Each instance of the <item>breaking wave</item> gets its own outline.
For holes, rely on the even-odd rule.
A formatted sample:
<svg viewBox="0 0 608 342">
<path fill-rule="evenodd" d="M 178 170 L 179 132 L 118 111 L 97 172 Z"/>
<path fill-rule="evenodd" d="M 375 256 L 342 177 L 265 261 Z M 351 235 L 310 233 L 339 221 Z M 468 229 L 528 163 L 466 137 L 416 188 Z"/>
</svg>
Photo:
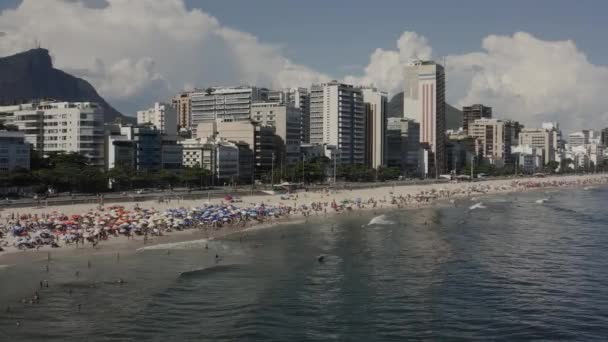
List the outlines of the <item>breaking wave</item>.
<svg viewBox="0 0 608 342">
<path fill-rule="evenodd" d="M 384 215 L 382 215 L 372 218 L 368 224 L 369 225 L 390 225 L 395 224 L 394 222 L 387 219 L 386 215 L 382 214 Z"/>
<path fill-rule="evenodd" d="M 176 250 L 191 249 L 202 248 L 210 241 L 207 239 L 200 239 L 198 240 L 186 241 L 170 243 L 161 244 L 148 246 L 137 249 L 137 251 L 156 250 Z"/>
</svg>

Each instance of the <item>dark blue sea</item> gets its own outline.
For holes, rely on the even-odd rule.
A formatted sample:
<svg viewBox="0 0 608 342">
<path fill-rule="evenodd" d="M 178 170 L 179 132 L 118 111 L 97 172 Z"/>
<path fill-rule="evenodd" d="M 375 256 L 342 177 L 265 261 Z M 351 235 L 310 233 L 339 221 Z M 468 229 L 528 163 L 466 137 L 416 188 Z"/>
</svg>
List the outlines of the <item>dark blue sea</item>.
<svg viewBox="0 0 608 342">
<path fill-rule="evenodd" d="M 201 241 L 163 245 L 135 252 L 84 254 L 57 254 L 49 261 L 41 256 L 0 269 L 0 341 L 398 341 L 411 340 L 472 341 L 603 341 L 608 337 L 608 190 L 608 188 L 553 190 L 479 198 L 485 209 L 468 210 L 474 202 L 464 199 L 440 208 L 377 212 L 355 213 L 340 217 L 314 217 L 307 223 L 278 226 L 205 243 Z M 20 304 L 19 299 L 39 290 L 40 304 Z M 50 287 L 39 289 L 40 280 L 48 280 Z"/>
</svg>

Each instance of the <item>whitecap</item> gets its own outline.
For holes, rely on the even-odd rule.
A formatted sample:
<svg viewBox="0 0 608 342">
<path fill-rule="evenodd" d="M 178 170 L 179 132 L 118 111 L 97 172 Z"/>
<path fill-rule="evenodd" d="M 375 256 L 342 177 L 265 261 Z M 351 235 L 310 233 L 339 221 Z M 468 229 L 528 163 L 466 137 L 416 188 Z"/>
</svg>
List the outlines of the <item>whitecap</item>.
<svg viewBox="0 0 608 342">
<path fill-rule="evenodd" d="M 546 198 L 542 198 L 544 199 L 539 199 L 535 201 L 535 203 L 540 204 L 542 204 L 548 201 L 548 199 Z"/>
<path fill-rule="evenodd" d="M 487 207 L 483 205 L 483 202 L 478 202 L 480 203 L 477 203 L 469 207 L 469 210 L 481 209 L 485 209 Z"/>
<path fill-rule="evenodd" d="M 389 225 L 394 224 L 394 222 L 387 219 L 386 215 L 381 215 L 371 219 L 368 225 Z"/>
<path fill-rule="evenodd" d="M 137 249 L 137 251 L 154 250 L 176 250 L 193 249 L 202 248 L 208 243 L 208 239 L 201 239 L 199 240 L 186 241 L 178 242 L 161 244 L 148 246 Z"/>
</svg>

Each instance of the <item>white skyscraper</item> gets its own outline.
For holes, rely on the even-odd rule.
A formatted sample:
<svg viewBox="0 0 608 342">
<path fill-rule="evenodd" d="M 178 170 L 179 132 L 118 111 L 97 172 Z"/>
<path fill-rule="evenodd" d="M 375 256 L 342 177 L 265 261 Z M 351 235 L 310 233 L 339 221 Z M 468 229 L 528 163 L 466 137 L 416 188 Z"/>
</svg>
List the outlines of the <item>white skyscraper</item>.
<svg viewBox="0 0 608 342">
<path fill-rule="evenodd" d="M 333 146 L 337 149 L 336 153 L 339 163 L 350 164 L 363 164 L 365 160 L 364 156 L 365 144 L 365 113 L 362 90 L 352 86 L 334 81 L 328 83 L 312 86 L 310 94 L 310 144 L 324 144 Z"/>
<path fill-rule="evenodd" d="M 211 122 L 220 119 L 235 121 L 249 120 L 251 113 L 251 102 L 266 101 L 268 97 L 268 90 L 266 89 L 247 86 L 241 86 L 239 87 L 216 87 L 207 89 L 203 91 L 191 93 L 192 125 L 194 129 L 199 123 L 206 122 Z"/>
<path fill-rule="evenodd" d="M 22 105 L 7 118 L 7 123 L 17 126 L 20 131 L 24 133 L 25 141 L 31 144 L 34 149 L 45 154 L 56 152 L 74 152 L 82 154 L 89 159 L 93 165 L 103 166 L 104 160 L 104 130 L 103 126 L 104 114 L 103 108 L 96 103 L 82 102 L 59 102 L 49 101 Z"/>
<path fill-rule="evenodd" d="M 377 168 L 384 165 L 385 145 L 385 135 L 387 122 L 386 114 L 388 98 L 386 93 L 372 87 L 361 88 L 365 105 L 366 123 L 366 132 L 365 136 L 366 146 L 365 150 L 366 154 L 366 161 L 370 167 Z"/>
<path fill-rule="evenodd" d="M 405 67 L 404 112 L 404 117 L 412 119 L 420 123 L 420 143 L 430 151 L 433 156 L 429 156 L 426 172 L 434 176 L 435 171 L 430 165 L 436 162 L 437 166 L 436 170 L 438 174 L 445 170 L 445 78 L 444 67 L 432 61 L 418 61 L 412 62 Z"/>
<path fill-rule="evenodd" d="M 177 124 L 178 126 L 177 110 L 169 104 L 156 102 L 153 107 L 146 110 L 140 111 L 137 112 L 137 124 L 152 124 L 165 135 L 173 137 L 177 135 Z"/>
</svg>

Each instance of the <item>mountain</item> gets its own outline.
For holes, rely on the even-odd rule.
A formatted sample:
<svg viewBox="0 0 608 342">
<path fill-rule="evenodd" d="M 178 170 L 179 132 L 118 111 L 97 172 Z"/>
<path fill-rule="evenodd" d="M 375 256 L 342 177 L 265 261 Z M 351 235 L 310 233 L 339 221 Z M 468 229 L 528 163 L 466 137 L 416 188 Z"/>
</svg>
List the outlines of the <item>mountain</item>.
<svg viewBox="0 0 608 342">
<path fill-rule="evenodd" d="M 48 50 L 39 48 L 10 56 L 0 58 L 0 105 L 9 105 L 31 101 L 33 99 L 41 99 L 48 98 L 61 101 L 84 102 L 97 102 L 104 108 L 105 116 L 105 122 L 112 122 L 118 117 L 128 122 L 134 119 L 125 117 L 110 105 L 100 96 L 92 85 L 86 81 L 54 68 L 52 64 L 52 60 Z"/>
<path fill-rule="evenodd" d="M 446 130 L 451 129 L 456 130 L 462 126 L 462 112 L 456 108 L 450 105 L 446 101 L 445 105 L 446 117 Z M 387 113 L 387 117 L 403 117 L 403 91 L 394 95 L 391 99 L 388 104 Z"/>
<path fill-rule="evenodd" d="M 462 117 L 463 119 L 462 111 L 452 106 L 446 102 L 445 104 L 446 122 L 446 130 L 457 130 L 462 127 Z"/>
</svg>

